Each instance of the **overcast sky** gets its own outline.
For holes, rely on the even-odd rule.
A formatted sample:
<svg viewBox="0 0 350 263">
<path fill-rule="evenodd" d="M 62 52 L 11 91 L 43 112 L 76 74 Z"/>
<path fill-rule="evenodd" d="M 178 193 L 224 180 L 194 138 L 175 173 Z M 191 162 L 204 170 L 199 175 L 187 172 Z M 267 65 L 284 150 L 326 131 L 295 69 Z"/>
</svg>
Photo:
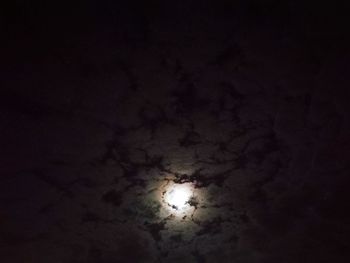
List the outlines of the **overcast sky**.
<svg viewBox="0 0 350 263">
<path fill-rule="evenodd" d="M 6 263 L 48 263 L 187 262 L 208 263 L 217 262 L 258 263 L 347 262 L 349 247 L 349 213 L 347 209 L 349 178 L 349 56 L 344 6 L 284 2 L 269 0 L 263 4 L 258 1 L 222 1 L 218 4 L 191 1 L 172 3 L 149 2 L 121 4 L 116 1 L 96 2 L 90 1 L 83 6 L 63 3 L 14 3 L 12 7 L 2 11 L 2 44 L 0 115 L 0 261 Z M 180 210 L 172 196 L 176 187 L 183 189 L 185 203 Z"/>
</svg>

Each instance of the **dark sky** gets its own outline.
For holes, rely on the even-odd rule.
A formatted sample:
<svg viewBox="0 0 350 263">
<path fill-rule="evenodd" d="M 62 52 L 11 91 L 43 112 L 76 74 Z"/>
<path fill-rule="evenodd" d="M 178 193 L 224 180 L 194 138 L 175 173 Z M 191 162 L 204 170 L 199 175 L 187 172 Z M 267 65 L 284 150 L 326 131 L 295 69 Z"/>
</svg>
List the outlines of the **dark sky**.
<svg viewBox="0 0 350 263">
<path fill-rule="evenodd" d="M 326 4 L 297 1 L 153 1 L 142 3 L 135 1 L 87 1 L 83 4 L 67 3 L 60 1 L 13 1 L 11 6 L 1 8 L 0 117 L 0 263 L 117 263 L 130 262 L 259 263 L 328 263 L 349 262 L 350 237 L 349 192 L 350 135 L 349 74 L 350 62 L 346 6 L 330 2 Z M 192 195 L 183 211 L 170 203 L 168 196 L 178 186 L 190 189 Z"/>
</svg>

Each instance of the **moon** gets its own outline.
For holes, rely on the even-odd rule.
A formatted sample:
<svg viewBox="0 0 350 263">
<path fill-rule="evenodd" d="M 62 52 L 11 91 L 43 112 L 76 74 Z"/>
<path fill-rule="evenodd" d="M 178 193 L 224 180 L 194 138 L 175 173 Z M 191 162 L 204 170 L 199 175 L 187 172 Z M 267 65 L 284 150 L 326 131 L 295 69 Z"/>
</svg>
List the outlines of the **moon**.
<svg viewBox="0 0 350 263">
<path fill-rule="evenodd" d="M 194 195 L 194 190 L 191 184 L 185 183 L 183 184 L 173 184 L 167 188 L 165 193 L 164 196 L 164 201 L 166 205 L 171 212 L 175 214 L 179 214 L 185 212 L 191 208 L 191 206 L 189 202 Z"/>
</svg>

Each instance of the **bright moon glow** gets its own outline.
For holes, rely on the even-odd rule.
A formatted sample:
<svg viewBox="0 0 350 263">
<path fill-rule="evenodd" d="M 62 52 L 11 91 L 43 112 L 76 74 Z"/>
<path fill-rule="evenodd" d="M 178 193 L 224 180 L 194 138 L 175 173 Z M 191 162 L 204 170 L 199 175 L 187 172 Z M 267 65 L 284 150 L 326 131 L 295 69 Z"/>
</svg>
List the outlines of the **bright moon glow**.
<svg viewBox="0 0 350 263">
<path fill-rule="evenodd" d="M 188 185 L 184 184 L 179 184 L 181 185 L 175 185 L 168 190 L 167 191 L 165 195 L 165 201 L 171 206 L 175 209 L 179 210 L 183 210 L 184 208 L 189 207 L 188 201 L 189 201 L 192 195 L 192 193 L 191 189 Z"/>
</svg>

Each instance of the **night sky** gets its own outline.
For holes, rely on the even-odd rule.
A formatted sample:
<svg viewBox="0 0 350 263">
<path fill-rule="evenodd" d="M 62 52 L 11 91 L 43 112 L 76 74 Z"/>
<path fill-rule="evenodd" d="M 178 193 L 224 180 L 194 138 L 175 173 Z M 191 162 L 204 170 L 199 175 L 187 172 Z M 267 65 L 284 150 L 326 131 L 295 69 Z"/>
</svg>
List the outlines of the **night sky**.
<svg viewBox="0 0 350 263">
<path fill-rule="evenodd" d="M 152 262 L 197 263 L 350 263 L 350 131 L 350 59 L 347 21 L 348 9 L 336 1 L 325 4 L 308 1 L 247 0 L 243 1 L 113 1 L 86 1 L 82 4 L 53 1 L 15 1 L 0 10 L 1 49 L 0 76 L 0 263 L 96 263 Z"/>
</svg>

